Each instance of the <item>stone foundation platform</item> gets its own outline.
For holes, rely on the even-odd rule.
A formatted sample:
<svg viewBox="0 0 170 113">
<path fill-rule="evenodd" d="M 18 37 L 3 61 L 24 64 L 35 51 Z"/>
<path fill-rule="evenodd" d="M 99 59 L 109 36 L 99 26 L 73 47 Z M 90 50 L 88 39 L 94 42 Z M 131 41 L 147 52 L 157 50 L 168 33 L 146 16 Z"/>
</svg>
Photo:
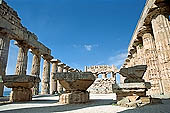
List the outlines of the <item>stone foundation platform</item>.
<svg viewBox="0 0 170 113">
<path fill-rule="evenodd" d="M 59 99 L 59 102 L 63 104 L 72 104 L 85 103 L 89 101 L 89 92 L 85 91 L 86 92 L 78 91 L 73 91 L 73 92 L 62 94 Z"/>
</svg>

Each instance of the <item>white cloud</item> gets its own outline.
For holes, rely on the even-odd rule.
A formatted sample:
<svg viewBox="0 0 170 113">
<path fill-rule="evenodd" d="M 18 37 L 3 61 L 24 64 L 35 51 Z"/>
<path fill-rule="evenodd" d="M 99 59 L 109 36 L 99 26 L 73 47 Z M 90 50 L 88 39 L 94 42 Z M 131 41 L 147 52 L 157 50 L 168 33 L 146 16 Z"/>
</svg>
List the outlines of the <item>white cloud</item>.
<svg viewBox="0 0 170 113">
<path fill-rule="evenodd" d="M 94 45 L 84 45 L 84 47 L 87 51 L 91 51 L 93 46 Z"/>
<path fill-rule="evenodd" d="M 115 56 L 109 57 L 108 62 L 109 60 L 110 65 L 113 64 L 117 67 L 121 67 L 119 66 L 123 65 L 124 62 L 127 56 L 127 53 L 121 53 Z"/>
<path fill-rule="evenodd" d="M 79 45 L 73 44 L 75 45 L 71 45 L 75 48 L 80 48 L 84 49 L 88 51 L 92 51 L 93 47 L 94 48 L 99 46 L 97 44 L 89 45 L 91 44 Z"/>
</svg>

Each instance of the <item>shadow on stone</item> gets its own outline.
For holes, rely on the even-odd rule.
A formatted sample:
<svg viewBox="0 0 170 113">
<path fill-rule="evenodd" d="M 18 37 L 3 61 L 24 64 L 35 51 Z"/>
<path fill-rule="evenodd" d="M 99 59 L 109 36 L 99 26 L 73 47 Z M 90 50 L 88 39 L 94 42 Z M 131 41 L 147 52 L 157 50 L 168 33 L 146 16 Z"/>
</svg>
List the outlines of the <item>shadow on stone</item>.
<svg viewBox="0 0 170 113">
<path fill-rule="evenodd" d="M 106 105 L 110 105 L 115 102 L 114 100 L 110 99 L 93 99 L 88 102 L 89 103 L 83 104 L 73 104 L 59 105 L 55 105 L 53 104 L 52 106 L 38 107 L 25 108 L 10 110 L 1 111 L 4 113 L 31 113 L 29 112 L 34 113 L 40 113 L 38 112 L 44 113 L 59 112 L 69 111 L 82 109 L 85 108 L 99 106 Z M 35 101 L 31 101 L 27 103 L 32 103 L 36 104 L 35 103 L 39 104 L 42 103 L 40 104 L 45 103 L 54 103 L 58 101 L 51 100 L 53 101 L 45 100 L 46 101 L 42 100 L 37 100 Z"/>
</svg>

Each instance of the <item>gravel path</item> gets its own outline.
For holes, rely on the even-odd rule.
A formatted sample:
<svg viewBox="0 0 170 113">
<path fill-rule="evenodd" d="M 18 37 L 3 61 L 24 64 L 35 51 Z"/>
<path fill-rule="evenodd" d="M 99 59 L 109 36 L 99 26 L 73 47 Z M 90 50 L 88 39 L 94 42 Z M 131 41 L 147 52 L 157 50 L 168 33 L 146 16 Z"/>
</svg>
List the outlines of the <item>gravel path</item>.
<svg viewBox="0 0 170 113">
<path fill-rule="evenodd" d="M 101 94 L 95 95 L 93 94 L 90 96 L 91 100 L 89 103 L 85 104 L 64 105 L 57 103 L 58 101 L 58 96 L 53 96 L 49 95 L 43 96 L 38 96 L 33 98 L 33 101 L 23 103 L 17 103 L 0 105 L 0 113 L 2 112 L 3 113 L 170 113 L 170 100 L 163 100 L 163 104 L 152 105 L 148 105 L 140 108 L 134 108 L 136 109 L 130 108 L 121 107 L 117 106 L 111 104 L 115 102 L 115 94 Z"/>
</svg>

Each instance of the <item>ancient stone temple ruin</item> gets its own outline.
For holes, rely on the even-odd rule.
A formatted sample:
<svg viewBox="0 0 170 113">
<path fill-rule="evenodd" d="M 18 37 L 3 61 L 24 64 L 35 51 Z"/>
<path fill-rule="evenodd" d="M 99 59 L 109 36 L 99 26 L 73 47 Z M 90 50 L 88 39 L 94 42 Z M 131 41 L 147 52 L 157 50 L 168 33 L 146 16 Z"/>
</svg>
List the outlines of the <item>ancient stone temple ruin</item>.
<svg viewBox="0 0 170 113">
<path fill-rule="evenodd" d="M 128 49 L 128 55 L 121 69 L 119 71 L 114 65 L 110 66 L 106 65 L 93 66 L 89 67 L 85 66 L 85 70 L 83 73 L 81 70 L 75 69 L 65 64 L 60 59 L 55 59 L 51 54 L 51 50 L 39 41 L 37 36 L 22 25 L 19 17 L 16 11 L 9 7 L 5 1 L 0 0 L 0 96 L 3 96 L 4 89 L 4 85 L 9 88 L 12 88 L 10 99 L 11 102 L 26 101 L 32 100 L 32 95 L 39 95 L 39 85 L 41 81 L 41 95 L 54 94 L 60 94 L 59 101 L 64 104 L 81 103 L 89 102 L 89 93 L 104 93 L 108 94 L 113 92 L 117 94 L 117 104 L 124 106 L 141 106 L 152 102 L 152 98 L 149 95 L 155 96 L 160 95 L 170 95 L 170 32 L 170 4 L 169 0 L 148 0 L 142 14 L 134 33 Z M 6 75 L 6 69 L 8 61 L 8 54 L 11 40 L 15 40 L 15 45 L 19 48 L 15 73 L 12 75 Z M 31 74 L 27 75 L 28 52 L 31 52 L 33 56 Z M 116 73 L 122 74 L 121 80 L 123 84 L 116 84 Z M 42 58 L 44 60 L 42 78 L 40 81 L 40 63 Z M 97 78 L 101 73 L 102 79 Z M 112 74 L 110 78 L 107 77 L 108 74 Z M 52 63 L 52 70 L 50 68 Z"/>
<path fill-rule="evenodd" d="M 21 24 L 21 20 L 18 16 L 17 12 L 10 8 L 4 0 L 0 2 L 0 54 L 0 78 L 2 79 L 0 83 L 0 96 L 3 96 L 4 86 L 4 85 L 9 88 L 13 88 L 10 97 L 10 101 L 14 102 L 19 101 L 27 101 L 32 100 L 32 95 L 38 95 L 39 93 L 39 86 L 40 80 L 42 84 L 42 87 L 41 94 L 53 94 L 63 89 L 64 88 L 53 79 L 53 76 L 50 76 L 50 66 L 52 63 L 52 73 L 61 72 L 59 73 L 70 71 L 80 72 L 78 71 L 80 70 L 71 68 L 57 59 L 53 59 L 53 57 L 51 54 L 51 50 L 40 42 L 38 41 L 38 37 L 33 33 L 32 33 L 26 28 Z M 10 43 L 11 40 L 15 40 L 15 44 L 19 49 L 16 67 L 15 72 L 13 75 L 6 75 L 6 68 L 7 64 L 8 54 Z M 33 55 L 32 67 L 30 75 L 26 75 L 27 69 L 28 52 L 31 52 Z M 39 77 L 40 73 L 40 63 L 42 57 L 44 60 L 43 68 L 42 81 Z M 50 82 L 51 79 L 51 84 Z"/>
<path fill-rule="evenodd" d="M 150 82 L 151 84 L 151 89 L 149 89 L 148 94 L 151 94 L 152 96 L 161 95 L 170 95 L 170 50 L 170 1 L 168 0 L 147 0 L 145 7 L 138 23 L 135 30 L 128 48 L 128 56 L 124 63 L 123 67 L 131 67 L 137 65 L 147 65 L 147 69 L 145 74 L 143 78 L 146 82 Z M 122 82 L 124 80 L 123 76 L 122 78 Z"/>
<path fill-rule="evenodd" d="M 118 71 L 118 70 L 113 64 L 112 66 L 106 65 L 97 65 L 95 66 L 91 66 L 89 67 L 85 66 L 85 72 L 92 72 L 93 74 L 96 78 L 95 82 L 94 82 L 88 90 L 90 93 L 97 94 L 107 94 L 112 93 L 112 84 L 116 84 L 116 74 Z M 102 78 L 97 77 L 101 74 L 102 76 Z M 110 78 L 106 75 L 110 74 Z"/>
</svg>

